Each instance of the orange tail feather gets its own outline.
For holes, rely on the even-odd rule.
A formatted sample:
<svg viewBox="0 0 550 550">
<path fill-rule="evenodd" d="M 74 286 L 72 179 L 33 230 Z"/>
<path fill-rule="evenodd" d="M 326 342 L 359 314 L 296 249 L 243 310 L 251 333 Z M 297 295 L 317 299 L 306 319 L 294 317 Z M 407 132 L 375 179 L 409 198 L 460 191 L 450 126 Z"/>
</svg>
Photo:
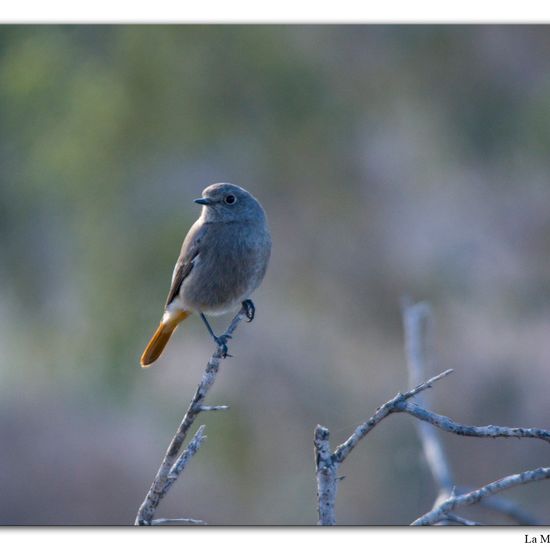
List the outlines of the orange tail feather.
<svg viewBox="0 0 550 550">
<path fill-rule="evenodd" d="M 166 322 L 161 322 L 155 333 L 151 339 L 141 357 L 140 362 L 142 367 L 147 367 L 157 360 L 163 351 L 177 325 L 191 314 L 185 311 L 178 314 L 178 316 Z"/>
</svg>

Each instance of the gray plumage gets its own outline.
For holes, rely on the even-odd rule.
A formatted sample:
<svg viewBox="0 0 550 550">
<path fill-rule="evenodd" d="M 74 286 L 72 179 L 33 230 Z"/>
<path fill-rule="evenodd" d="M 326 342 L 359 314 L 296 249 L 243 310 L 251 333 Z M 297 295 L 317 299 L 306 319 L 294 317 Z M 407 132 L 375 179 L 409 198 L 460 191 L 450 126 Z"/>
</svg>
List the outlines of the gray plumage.
<svg viewBox="0 0 550 550">
<path fill-rule="evenodd" d="M 164 314 L 159 326 L 143 352 L 140 362 L 143 367 L 148 367 L 159 357 L 175 329 L 192 312 L 198 312 L 218 345 L 227 354 L 226 336 L 215 336 L 204 314 L 218 315 L 229 311 L 242 304 L 250 321 L 254 315 L 254 307 L 248 298 L 260 284 L 265 274 L 271 251 L 271 238 L 263 208 L 252 195 L 240 187 L 227 183 L 220 183 L 209 186 L 203 191 L 202 198 L 194 200 L 203 206 L 200 217 L 192 226 L 185 239 L 173 273 L 171 286 L 166 303 Z"/>
<path fill-rule="evenodd" d="M 229 183 L 218 183 L 207 187 L 196 202 L 203 205 L 201 215 L 191 228 L 185 239 L 173 274 L 171 287 L 166 304 L 166 310 L 169 315 L 173 311 L 193 311 L 217 315 L 231 310 L 247 299 L 260 284 L 266 272 L 271 250 L 271 238 L 265 213 L 259 202 L 243 188 Z"/>
</svg>

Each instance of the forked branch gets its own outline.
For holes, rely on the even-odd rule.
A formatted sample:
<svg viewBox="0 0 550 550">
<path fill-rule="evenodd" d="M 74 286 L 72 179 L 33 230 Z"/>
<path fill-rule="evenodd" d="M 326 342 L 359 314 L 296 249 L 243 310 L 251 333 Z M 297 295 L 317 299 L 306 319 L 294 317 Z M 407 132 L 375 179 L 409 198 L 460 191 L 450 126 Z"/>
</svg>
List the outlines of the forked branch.
<svg viewBox="0 0 550 550">
<path fill-rule="evenodd" d="M 453 518 L 452 512 L 459 507 L 475 504 L 490 496 L 502 491 L 519 485 L 550 478 L 550 468 L 541 467 L 537 469 L 523 472 L 519 474 L 514 474 L 488 484 L 476 490 L 447 499 L 430 511 L 413 522 L 412 525 L 433 525 L 438 522 L 447 518 Z"/>
<path fill-rule="evenodd" d="M 204 405 L 206 395 L 214 383 L 219 370 L 220 362 L 225 356 L 225 350 L 223 345 L 219 345 L 209 360 L 197 389 L 188 407 L 187 411 L 168 448 L 159 469 L 145 498 L 139 509 L 135 522 L 136 525 L 158 525 L 178 523 L 197 524 L 205 524 L 201 520 L 183 519 L 154 519 L 158 505 L 181 474 L 190 459 L 198 450 L 206 437 L 203 433 L 205 426 L 200 427 L 186 449 L 181 451 L 184 442 L 192 425 L 201 412 L 223 410 L 228 406 L 210 406 Z M 242 307 L 230 324 L 224 335 L 231 336 L 239 324 L 246 316 L 246 310 Z"/>
<path fill-rule="evenodd" d="M 481 499 L 518 483 L 515 476 L 509 476 L 516 480 L 510 482 L 502 480 L 479 490 L 481 497 L 476 493 L 473 498 L 471 493 L 455 497 L 452 493 L 452 473 L 445 457 L 443 448 L 435 434 L 432 427 L 458 435 L 473 437 L 534 438 L 550 443 L 550 431 L 537 428 L 523 428 L 496 426 L 491 425 L 482 427 L 460 424 L 447 417 L 437 414 L 410 401 L 413 397 L 417 397 L 434 383 L 450 374 L 453 370 L 448 370 L 418 385 L 403 394 L 398 394 L 378 408 L 373 416 L 358 426 L 345 442 L 339 445 L 332 453 L 329 440 L 329 430 L 325 427 L 318 425 L 314 432 L 319 523 L 321 525 L 332 525 L 336 524 L 335 511 L 339 467 L 361 440 L 385 418 L 394 413 L 406 413 L 422 421 L 430 429 L 421 431 L 424 449 L 428 457 L 434 476 L 440 487 L 440 497 L 446 498 L 450 496 L 461 503 L 469 498 Z M 418 323 L 423 317 L 411 318 L 407 317 L 407 306 L 404 311 L 405 318 L 406 344 L 412 380 L 417 381 L 420 373 L 424 371 L 425 351 L 425 343 L 416 340 L 422 337 L 423 330 Z M 469 522 L 458 516 L 446 517 L 446 512 L 452 512 L 454 505 L 443 513 L 429 515 L 430 520 L 435 517 L 434 523 L 446 519 L 455 522 Z M 518 474 L 523 483 L 543 478 L 543 468 L 530 473 Z M 510 512 L 514 509 L 507 501 L 490 507 Z"/>
</svg>

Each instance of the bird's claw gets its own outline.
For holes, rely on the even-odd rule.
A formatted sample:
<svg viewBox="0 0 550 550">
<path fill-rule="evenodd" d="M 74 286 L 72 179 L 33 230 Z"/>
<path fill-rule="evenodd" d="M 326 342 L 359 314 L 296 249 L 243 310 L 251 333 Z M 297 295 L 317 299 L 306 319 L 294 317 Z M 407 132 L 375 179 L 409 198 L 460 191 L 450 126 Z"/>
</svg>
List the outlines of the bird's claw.
<svg viewBox="0 0 550 550">
<path fill-rule="evenodd" d="M 218 350 L 221 351 L 221 356 L 224 358 L 228 357 L 232 357 L 232 356 L 228 354 L 228 350 L 227 341 L 233 337 L 230 335 L 225 334 L 215 338 L 216 342 L 218 346 Z"/>
<path fill-rule="evenodd" d="M 228 348 L 226 344 L 221 342 L 218 342 L 218 351 L 221 352 L 221 356 L 222 358 L 226 358 L 228 355 Z"/>
<path fill-rule="evenodd" d="M 247 318 L 247 322 L 251 322 L 254 318 L 255 314 L 255 307 L 253 302 L 249 299 L 246 300 L 241 303 Z"/>
</svg>

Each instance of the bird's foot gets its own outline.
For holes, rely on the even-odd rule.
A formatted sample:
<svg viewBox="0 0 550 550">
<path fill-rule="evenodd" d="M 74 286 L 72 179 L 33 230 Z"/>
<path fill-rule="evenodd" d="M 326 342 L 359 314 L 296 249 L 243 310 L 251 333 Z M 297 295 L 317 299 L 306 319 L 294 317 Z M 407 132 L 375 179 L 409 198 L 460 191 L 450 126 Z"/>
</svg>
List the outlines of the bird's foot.
<svg viewBox="0 0 550 550">
<path fill-rule="evenodd" d="M 232 357 L 229 353 L 228 355 L 228 350 L 227 341 L 232 338 L 232 336 L 227 334 L 224 334 L 219 336 L 215 336 L 214 338 L 218 346 L 218 350 L 222 352 L 221 353 L 222 358 L 231 357 Z"/>
<path fill-rule="evenodd" d="M 245 314 L 247 318 L 247 322 L 251 322 L 254 319 L 255 315 L 255 306 L 252 300 L 248 299 L 242 302 L 242 306 L 245 312 Z"/>
</svg>

